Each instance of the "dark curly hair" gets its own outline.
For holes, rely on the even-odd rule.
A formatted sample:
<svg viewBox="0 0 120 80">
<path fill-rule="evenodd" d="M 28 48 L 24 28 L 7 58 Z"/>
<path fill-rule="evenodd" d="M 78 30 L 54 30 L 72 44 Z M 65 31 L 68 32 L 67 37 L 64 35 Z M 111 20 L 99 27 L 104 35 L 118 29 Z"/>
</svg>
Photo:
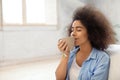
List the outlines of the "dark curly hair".
<svg viewBox="0 0 120 80">
<path fill-rule="evenodd" d="M 69 27 L 68 32 L 68 34 L 70 37 L 72 24 L 75 20 L 80 20 L 82 24 L 86 27 L 88 35 L 88 39 L 90 40 L 92 47 L 94 47 L 99 50 L 105 50 L 108 46 L 110 44 L 114 44 L 116 42 L 115 33 L 112 28 L 110 23 L 104 15 L 99 11 L 98 10 L 98 9 L 92 6 L 86 5 L 88 6 L 81 7 L 76 10 L 73 16 L 73 18 L 72 22 Z"/>
</svg>

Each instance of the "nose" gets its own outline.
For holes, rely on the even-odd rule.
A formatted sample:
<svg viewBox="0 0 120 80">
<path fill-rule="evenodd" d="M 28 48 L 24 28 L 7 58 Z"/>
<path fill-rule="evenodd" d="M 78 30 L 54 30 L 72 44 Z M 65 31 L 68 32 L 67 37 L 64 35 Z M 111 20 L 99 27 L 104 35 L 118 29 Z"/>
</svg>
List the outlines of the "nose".
<svg viewBox="0 0 120 80">
<path fill-rule="evenodd" d="M 74 30 L 72 33 L 71 31 L 71 36 L 74 37 L 76 36 L 76 34 Z"/>
</svg>

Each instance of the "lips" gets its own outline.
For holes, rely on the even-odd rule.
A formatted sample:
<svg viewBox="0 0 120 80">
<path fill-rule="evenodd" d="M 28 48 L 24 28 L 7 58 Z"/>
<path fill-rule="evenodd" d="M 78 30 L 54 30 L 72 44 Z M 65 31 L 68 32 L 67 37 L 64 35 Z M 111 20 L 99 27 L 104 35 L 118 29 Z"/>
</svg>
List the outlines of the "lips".
<svg viewBox="0 0 120 80">
<path fill-rule="evenodd" d="M 78 38 L 74 38 L 74 43 L 76 46 L 78 42 Z"/>
<path fill-rule="evenodd" d="M 79 39 L 77 38 L 73 39 L 76 41 Z"/>
<path fill-rule="evenodd" d="M 74 39 L 75 43 L 76 44 L 78 40 L 78 38 L 76 38 Z"/>
</svg>

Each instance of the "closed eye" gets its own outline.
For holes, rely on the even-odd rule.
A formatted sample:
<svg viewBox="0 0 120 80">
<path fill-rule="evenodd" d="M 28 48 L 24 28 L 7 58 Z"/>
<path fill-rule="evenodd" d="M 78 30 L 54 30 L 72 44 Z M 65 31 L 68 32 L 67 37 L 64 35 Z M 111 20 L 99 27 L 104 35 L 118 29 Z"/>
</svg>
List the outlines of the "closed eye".
<svg viewBox="0 0 120 80">
<path fill-rule="evenodd" d="M 79 31 L 83 31 L 81 30 L 76 30 Z"/>
<path fill-rule="evenodd" d="M 77 27 L 73 27 L 71 28 L 71 32 L 75 31 L 73 30 L 78 31 L 82 31 L 82 28 L 78 26 Z"/>
<path fill-rule="evenodd" d="M 78 31 L 82 31 L 79 27 L 77 30 Z"/>
</svg>

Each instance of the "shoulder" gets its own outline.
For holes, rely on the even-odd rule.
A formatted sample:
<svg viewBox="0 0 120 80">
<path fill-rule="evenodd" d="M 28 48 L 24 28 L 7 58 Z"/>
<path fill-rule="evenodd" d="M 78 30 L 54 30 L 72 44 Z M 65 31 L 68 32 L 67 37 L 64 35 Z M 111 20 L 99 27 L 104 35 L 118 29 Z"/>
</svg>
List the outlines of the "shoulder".
<svg viewBox="0 0 120 80">
<path fill-rule="evenodd" d="M 100 50 L 95 49 L 95 51 L 97 55 L 97 57 L 104 58 L 109 58 L 109 54 L 107 52 Z"/>
<path fill-rule="evenodd" d="M 93 50 L 95 50 L 96 58 L 97 61 L 103 63 L 109 63 L 110 59 L 110 58 L 109 54 L 104 51 L 99 50 L 95 49 Z"/>
<path fill-rule="evenodd" d="M 110 64 L 109 61 L 109 55 L 104 51 L 99 50 L 95 49 L 93 51 L 94 56 L 95 55 L 93 60 L 91 60 L 92 64 L 90 70 L 93 74 L 94 73 L 95 74 L 91 76 L 91 79 L 94 80 L 92 79 L 96 80 L 98 79 L 101 80 L 107 80 L 109 69 Z M 98 75 L 99 75 L 99 76 L 98 77 Z"/>
</svg>

